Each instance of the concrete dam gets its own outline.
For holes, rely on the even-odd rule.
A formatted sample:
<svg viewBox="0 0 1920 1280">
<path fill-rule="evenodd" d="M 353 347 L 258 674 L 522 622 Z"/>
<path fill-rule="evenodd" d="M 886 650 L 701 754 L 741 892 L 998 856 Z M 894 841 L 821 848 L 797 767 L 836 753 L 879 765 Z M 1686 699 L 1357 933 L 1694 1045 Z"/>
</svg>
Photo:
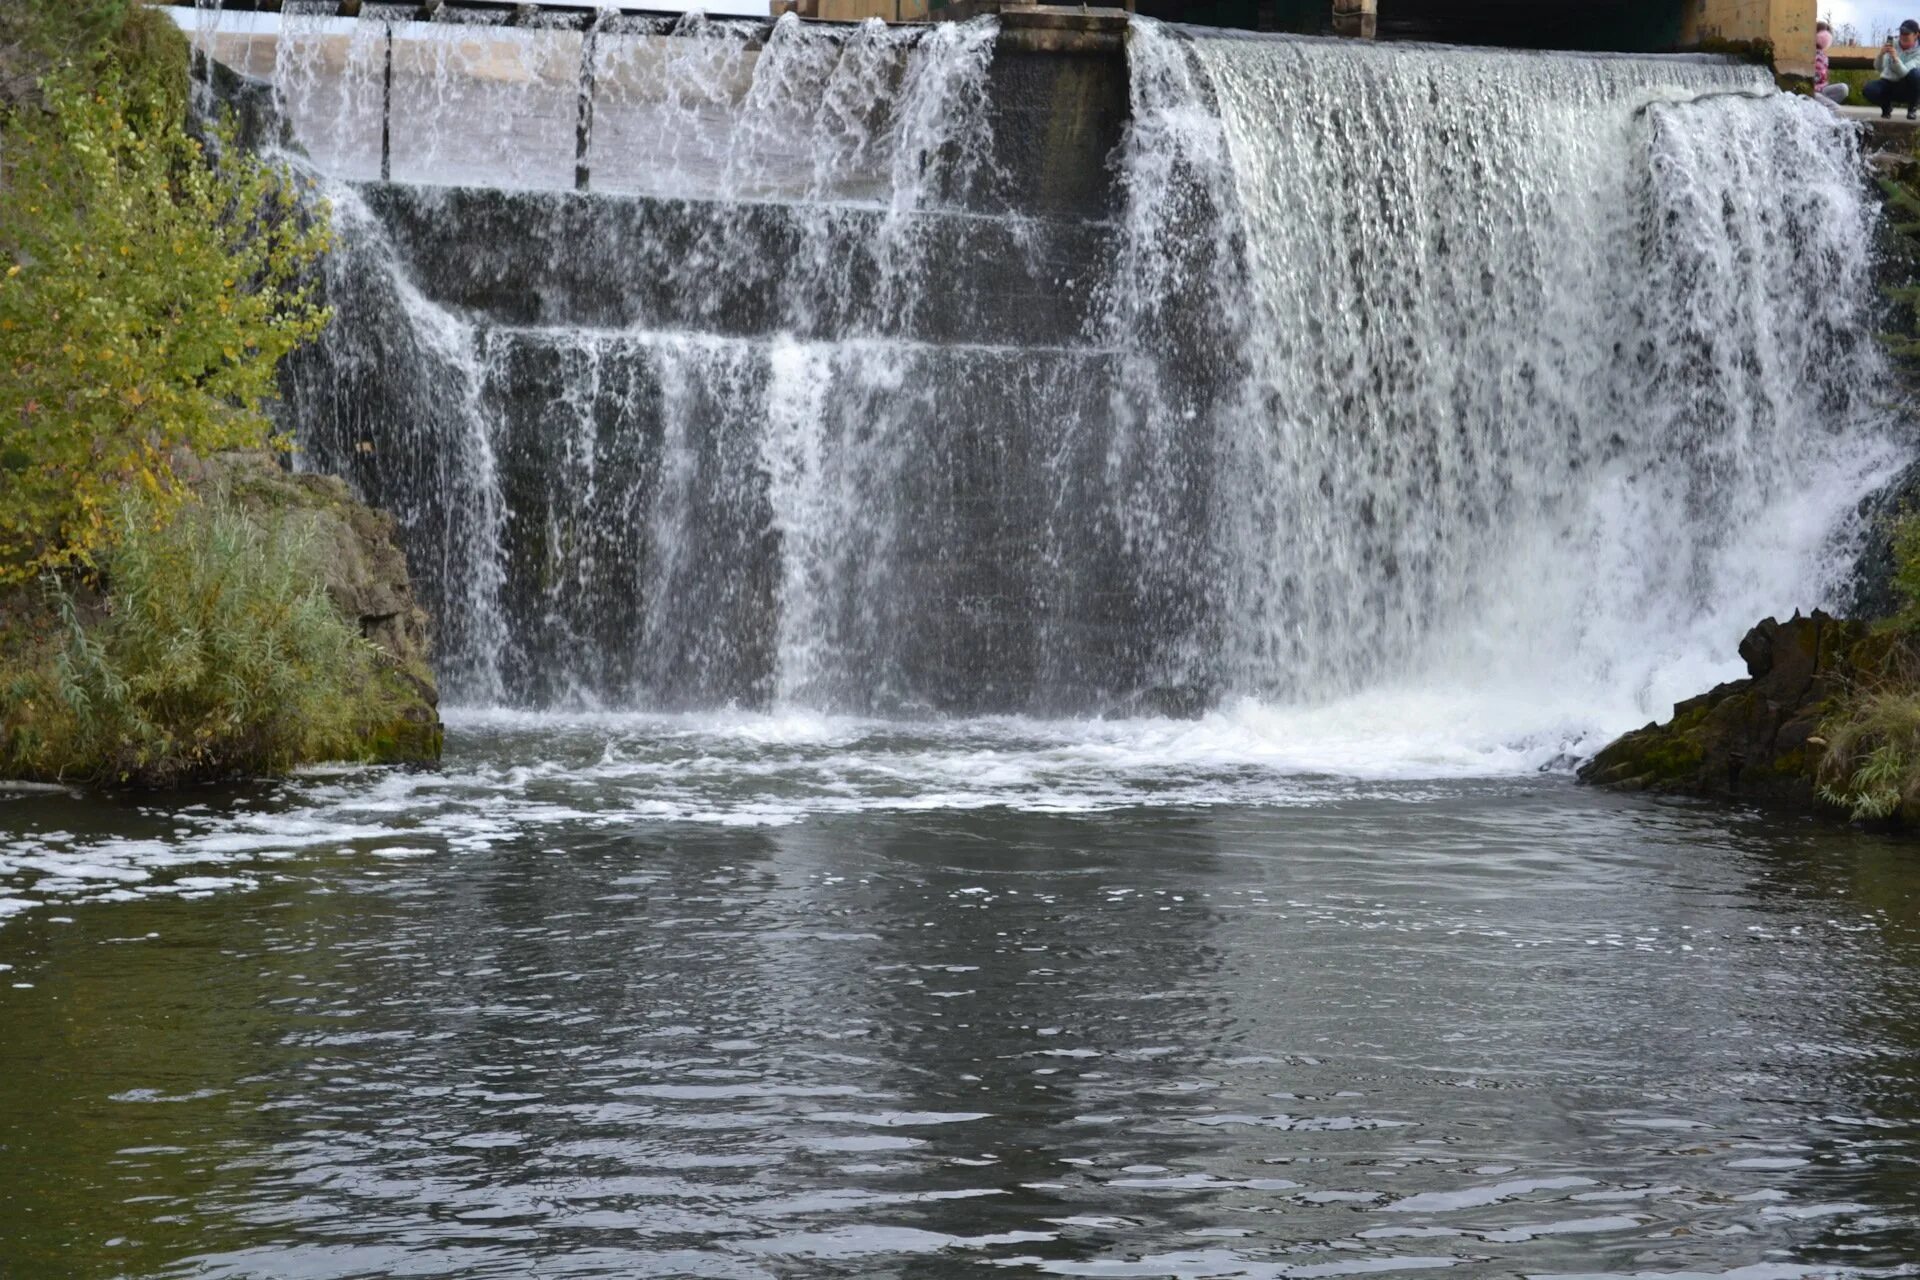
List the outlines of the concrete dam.
<svg viewBox="0 0 1920 1280">
<path fill-rule="evenodd" d="M 1707 58 L 1548 54 L 1211 32 L 1137 18 L 1113 40 L 1065 48 L 993 17 L 921 27 L 605 16 L 590 27 L 425 22 L 369 2 L 356 20 L 290 0 L 279 14 L 182 15 L 206 55 L 272 87 L 288 152 L 334 205 L 330 335 L 288 369 L 282 410 L 303 466 L 336 472 L 398 517 L 433 608 L 455 702 L 538 708 L 798 708 L 856 715 L 1185 716 L 1225 705 L 1298 708 L 1365 694 L 1550 757 L 1705 686 L 1754 618 L 1832 594 L 1853 547 L 1856 504 L 1896 466 L 1866 306 L 1874 219 L 1852 133 L 1815 104 L 1776 93 L 1765 70 Z"/>
</svg>

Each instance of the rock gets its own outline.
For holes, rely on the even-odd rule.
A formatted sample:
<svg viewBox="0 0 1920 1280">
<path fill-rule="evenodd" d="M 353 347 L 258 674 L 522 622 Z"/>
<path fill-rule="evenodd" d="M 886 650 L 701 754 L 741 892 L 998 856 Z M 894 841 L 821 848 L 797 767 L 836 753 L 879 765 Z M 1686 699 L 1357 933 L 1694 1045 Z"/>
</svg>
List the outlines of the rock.
<svg viewBox="0 0 1920 1280">
<path fill-rule="evenodd" d="M 1860 681 L 1877 679 L 1890 663 L 1896 642 L 1861 621 L 1837 619 L 1817 610 L 1806 618 L 1797 613 L 1784 624 L 1770 617 L 1751 629 L 1738 647 L 1750 676 L 1676 705 L 1669 724 L 1650 724 L 1611 743 L 1579 771 L 1581 781 L 1594 785 L 1766 803 L 1805 810 L 1823 807 L 1817 783 L 1822 744 L 1814 740 L 1836 697 Z"/>
<path fill-rule="evenodd" d="M 270 450 L 249 450 L 219 454 L 207 459 L 176 456 L 173 469 L 189 486 L 201 491 L 223 490 L 243 508 L 262 514 L 301 512 L 310 519 L 327 594 L 340 614 L 356 622 L 363 637 L 373 643 L 416 695 L 373 746 L 375 758 L 391 763 L 438 761 L 444 734 L 437 711 L 438 691 L 431 665 L 431 634 L 428 616 L 413 595 L 406 558 L 397 543 L 395 518 L 360 503 L 340 478 L 289 472 Z"/>
<path fill-rule="evenodd" d="M 1773 639 L 1780 626 L 1773 618 L 1767 618 L 1747 633 L 1738 647 L 1739 654 L 1746 663 L 1749 676 L 1756 679 L 1766 676 L 1772 668 L 1773 656 Z"/>
<path fill-rule="evenodd" d="M 1894 585 L 1895 561 L 1893 546 L 1894 525 L 1901 516 L 1920 509 L 1920 461 L 1905 469 L 1884 487 L 1863 500 L 1857 512 L 1864 532 L 1845 600 L 1841 602 L 1850 617 L 1876 620 L 1892 616 L 1900 607 L 1900 596 Z"/>
</svg>

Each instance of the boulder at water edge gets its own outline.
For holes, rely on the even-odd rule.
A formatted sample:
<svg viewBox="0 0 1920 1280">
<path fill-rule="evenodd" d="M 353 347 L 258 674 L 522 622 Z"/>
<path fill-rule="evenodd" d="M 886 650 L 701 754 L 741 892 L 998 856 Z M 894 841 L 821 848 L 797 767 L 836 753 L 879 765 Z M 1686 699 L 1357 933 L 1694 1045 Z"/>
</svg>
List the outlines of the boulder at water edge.
<svg viewBox="0 0 1920 1280">
<path fill-rule="evenodd" d="M 1807 617 L 1797 613 L 1784 624 L 1770 617 L 1749 631 L 1738 647 L 1750 674 L 1676 705 L 1671 721 L 1630 732 L 1602 750 L 1578 772 L 1582 782 L 1609 787 L 1758 802 L 1805 810 L 1830 807 L 1819 796 L 1818 773 L 1824 748 L 1819 729 L 1838 697 L 1859 685 L 1878 683 L 1885 675 L 1898 641 L 1864 622 L 1837 619 L 1817 610 Z"/>
</svg>

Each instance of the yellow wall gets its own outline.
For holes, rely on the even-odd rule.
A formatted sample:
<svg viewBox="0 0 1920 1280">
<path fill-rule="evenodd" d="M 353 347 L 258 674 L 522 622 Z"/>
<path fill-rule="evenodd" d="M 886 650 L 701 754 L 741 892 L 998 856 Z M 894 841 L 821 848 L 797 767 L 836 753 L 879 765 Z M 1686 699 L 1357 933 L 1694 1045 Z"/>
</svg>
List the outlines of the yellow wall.
<svg viewBox="0 0 1920 1280">
<path fill-rule="evenodd" d="M 824 20 L 859 21 L 872 17 L 878 17 L 890 22 L 899 21 L 927 21 L 931 15 L 930 0 L 815 0 L 810 14 L 803 5 L 801 12 L 806 16 L 816 16 Z"/>
<path fill-rule="evenodd" d="M 1812 43 L 1817 0 L 1684 0 L 1683 44 L 1715 39 L 1742 41 L 1765 38 L 1774 44 L 1777 71 L 1811 75 Z"/>
</svg>

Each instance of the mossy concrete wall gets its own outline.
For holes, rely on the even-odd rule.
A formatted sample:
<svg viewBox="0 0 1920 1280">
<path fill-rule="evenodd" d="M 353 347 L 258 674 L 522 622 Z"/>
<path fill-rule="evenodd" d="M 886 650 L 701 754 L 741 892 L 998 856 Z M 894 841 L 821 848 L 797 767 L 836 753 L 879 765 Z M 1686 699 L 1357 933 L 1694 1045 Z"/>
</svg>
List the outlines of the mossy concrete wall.
<svg viewBox="0 0 1920 1280">
<path fill-rule="evenodd" d="M 1817 16 L 1817 0 L 1683 0 L 1681 42 L 1685 46 L 1697 46 L 1705 43 L 1766 41 L 1773 46 L 1777 72 L 1811 76 L 1814 27 Z"/>
</svg>

